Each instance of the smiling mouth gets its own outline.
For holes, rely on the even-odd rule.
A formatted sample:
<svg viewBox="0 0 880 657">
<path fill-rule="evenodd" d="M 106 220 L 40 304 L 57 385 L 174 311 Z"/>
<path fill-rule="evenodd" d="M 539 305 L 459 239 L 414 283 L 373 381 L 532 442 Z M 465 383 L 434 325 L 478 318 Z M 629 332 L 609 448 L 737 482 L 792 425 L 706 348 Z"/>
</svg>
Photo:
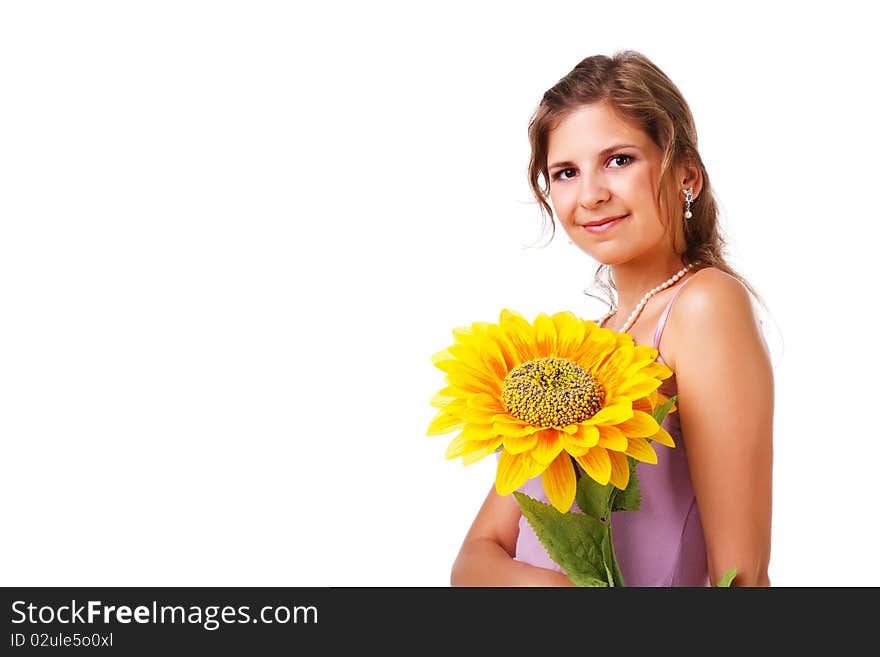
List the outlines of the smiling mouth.
<svg viewBox="0 0 880 657">
<path fill-rule="evenodd" d="M 604 222 L 600 224 L 588 224 L 581 226 L 587 231 L 593 233 L 598 233 L 603 232 L 612 228 L 629 217 L 629 213 L 621 216 Z"/>
<path fill-rule="evenodd" d="M 600 227 L 626 217 L 628 214 L 610 218 L 600 222 L 584 224 L 584 227 L 588 228 L 593 227 Z"/>
</svg>

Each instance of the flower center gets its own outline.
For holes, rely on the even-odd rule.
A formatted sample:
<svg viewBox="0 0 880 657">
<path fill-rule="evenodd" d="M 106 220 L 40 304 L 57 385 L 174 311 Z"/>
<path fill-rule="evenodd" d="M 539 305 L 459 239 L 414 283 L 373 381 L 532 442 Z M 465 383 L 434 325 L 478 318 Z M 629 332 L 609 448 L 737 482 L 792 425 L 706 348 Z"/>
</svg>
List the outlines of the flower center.
<svg viewBox="0 0 880 657">
<path fill-rule="evenodd" d="M 502 388 L 502 402 L 508 413 L 535 426 L 553 426 L 558 428 L 590 418 L 601 409 L 605 399 L 605 391 L 599 381 L 590 373 L 568 359 L 548 357 L 531 360 L 521 364 L 509 372 L 504 380 Z"/>
</svg>

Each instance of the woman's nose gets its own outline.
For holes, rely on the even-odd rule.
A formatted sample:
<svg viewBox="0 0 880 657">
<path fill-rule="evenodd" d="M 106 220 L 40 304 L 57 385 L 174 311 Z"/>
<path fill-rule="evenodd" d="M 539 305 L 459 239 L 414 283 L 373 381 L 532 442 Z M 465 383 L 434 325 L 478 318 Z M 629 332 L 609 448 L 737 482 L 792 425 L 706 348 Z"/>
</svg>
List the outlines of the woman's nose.
<svg viewBox="0 0 880 657">
<path fill-rule="evenodd" d="M 601 176 L 582 176 L 578 197 L 578 203 L 586 209 L 592 209 L 609 199 L 610 193 Z"/>
</svg>

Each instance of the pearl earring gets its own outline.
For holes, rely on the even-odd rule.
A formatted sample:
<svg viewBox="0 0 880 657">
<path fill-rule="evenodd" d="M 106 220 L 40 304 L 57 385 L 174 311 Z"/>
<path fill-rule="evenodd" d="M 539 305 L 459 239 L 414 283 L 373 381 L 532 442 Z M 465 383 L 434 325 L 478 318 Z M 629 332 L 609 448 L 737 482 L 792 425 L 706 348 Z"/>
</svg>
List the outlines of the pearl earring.
<svg viewBox="0 0 880 657">
<path fill-rule="evenodd" d="M 685 219 L 689 219 L 693 216 L 690 209 L 693 201 L 693 188 L 692 187 L 683 190 L 686 198 L 686 208 L 684 214 Z"/>
</svg>

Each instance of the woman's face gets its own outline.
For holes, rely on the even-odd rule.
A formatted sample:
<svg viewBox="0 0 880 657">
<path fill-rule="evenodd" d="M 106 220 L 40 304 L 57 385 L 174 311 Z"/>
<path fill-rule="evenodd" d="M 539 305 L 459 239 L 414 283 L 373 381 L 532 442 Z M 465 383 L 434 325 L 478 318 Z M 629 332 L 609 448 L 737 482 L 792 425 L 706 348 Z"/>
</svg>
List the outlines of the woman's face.
<svg viewBox="0 0 880 657">
<path fill-rule="evenodd" d="M 600 263 L 610 265 L 621 264 L 671 248 L 655 206 L 658 188 L 662 153 L 647 134 L 620 119 L 606 103 L 595 103 L 583 106 L 565 117 L 557 127 L 549 133 L 547 159 L 550 178 L 550 197 L 556 216 L 573 242 Z M 584 225 L 622 215 L 626 217 L 599 229 L 590 229 Z"/>
</svg>

